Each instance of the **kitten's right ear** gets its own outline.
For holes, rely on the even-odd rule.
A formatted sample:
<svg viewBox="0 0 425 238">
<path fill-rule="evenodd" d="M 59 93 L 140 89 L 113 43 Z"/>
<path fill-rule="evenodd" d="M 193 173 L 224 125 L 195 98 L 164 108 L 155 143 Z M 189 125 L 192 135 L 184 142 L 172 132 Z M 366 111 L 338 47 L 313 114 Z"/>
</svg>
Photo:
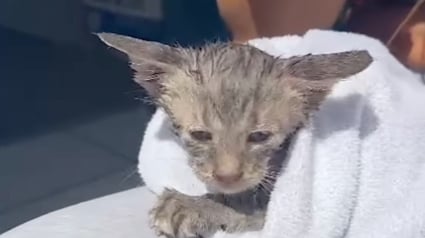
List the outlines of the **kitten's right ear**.
<svg viewBox="0 0 425 238">
<path fill-rule="evenodd" d="M 284 66 L 287 76 L 287 81 L 290 87 L 297 90 L 303 96 L 307 106 L 307 112 L 317 109 L 331 91 L 335 84 L 341 80 L 352 76 L 359 73 L 369 67 L 369 66 L 374 60 L 367 50 L 356 50 L 343 52 L 312 55 L 296 56 L 283 60 Z"/>
<path fill-rule="evenodd" d="M 126 36 L 110 33 L 98 33 L 97 36 L 107 45 L 114 48 L 128 56 L 131 66 L 135 71 L 134 80 L 146 90 L 151 97 L 155 98 L 159 96 L 160 92 L 162 79 L 168 74 L 173 74 L 178 68 L 179 64 L 181 64 L 181 57 L 176 48 L 163 44 L 155 42 L 147 41 Z"/>
</svg>

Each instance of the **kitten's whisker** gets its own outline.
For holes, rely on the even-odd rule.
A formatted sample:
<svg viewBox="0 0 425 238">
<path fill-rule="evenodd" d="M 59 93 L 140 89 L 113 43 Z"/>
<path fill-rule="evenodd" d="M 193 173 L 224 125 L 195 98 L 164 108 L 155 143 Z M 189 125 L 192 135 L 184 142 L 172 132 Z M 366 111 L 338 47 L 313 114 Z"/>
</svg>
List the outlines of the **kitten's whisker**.
<svg viewBox="0 0 425 238">
<path fill-rule="evenodd" d="M 263 181 L 262 185 L 263 184 L 265 186 L 269 187 L 273 187 L 273 184 L 267 181 Z"/>
<path fill-rule="evenodd" d="M 268 193 L 271 193 L 274 187 L 275 181 L 275 177 L 270 177 L 267 173 L 263 178 L 259 184 L 259 189 L 260 189 Z"/>
<path fill-rule="evenodd" d="M 259 184 L 259 189 L 260 189 L 266 192 L 267 193 L 271 193 L 272 191 L 272 187 L 266 184 L 262 183 Z"/>
<path fill-rule="evenodd" d="M 129 174 L 124 177 L 120 183 L 123 183 L 130 179 L 130 178 L 138 172 L 138 168 L 134 168 L 136 169 L 131 170 Z"/>
<path fill-rule="evenodd" d="M 147 100 L 145 98 L 141 97 L 134 97 L 133 99 L 137 101 L 141 101 L 144 102 Z"/>
<path fill-rule="evenodd" d="M 274 175 L 265 174 L 267 175 L 264 175 L 265 180 L 266 179 L 274 180 L 278 177 Z"/>
<path fill-rule="evenodd" d="M 150 98 L 148 97 L 134 97 L 133 99 L 135 100 L 140 101 L 146 104 L 153 105 L 156 103 Z"/>
</svg>

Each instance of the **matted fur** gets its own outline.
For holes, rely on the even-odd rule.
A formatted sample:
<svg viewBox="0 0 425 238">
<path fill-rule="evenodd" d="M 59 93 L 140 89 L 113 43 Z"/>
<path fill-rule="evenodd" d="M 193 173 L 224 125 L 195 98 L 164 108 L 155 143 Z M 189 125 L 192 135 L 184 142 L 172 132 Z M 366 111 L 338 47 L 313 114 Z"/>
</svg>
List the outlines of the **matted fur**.
<svg viewBox="0 0 425 238">
<path fill-rule="evenodd" d="M 273 153 L 278 150 L 285 138 L 307 119 L 311 111 L 317 108 L 338 80 L 352 75 L 361 71 L 371 63 L 372 59 L 366 51 L 355 51 L 333 54 L 300 56 L 287 59 L 273 57 L 251 46 L 231 43 L 211 43 L 199 48 L 179 48 L 108 33 L 101 33 L 100 38 L 109 45 L 127 54 L 135 74 L 135 80 L 146 89 L 158 105 L 164 108 L 175 125 L 175 129 L 191 154 L 190 163 L 198 177 L 218 191 L 226 193 L 237 193 L 256 186 L 275 174 L 268 166 L 268 161 Z M 261 143 L 250 143 L 247 139 L 251 132 L 264 131 L 272 134 L 269 139 Z M 240 174 L 241 178 L 233 184 L 221 184 L 214 178 L 216 174 L 227 176 Z M 212 137 L 209 141 L 194 140 L 189 134 L 193 131 L 203 131 L 211 133 Z"/>
<path fill-rule="evenodd" d="M 173 123 L 176 134 L 183 141 L 190 156 L 189 163 L 196 175 L 209 186 L 212 193 L 206 196 L 195 197 L 182 194 L 176 191 L 168 190 L 161 194 L 156 206 L 150 211 L 152 226 L 158 233 L 178 238 L 208 236 L 221 229 L 229 233 L 262 229 L 265 219 L 265 213 L 269 198 L 276 176 L 282 165 L 290 140 L 290 135 L 306 121 L 310 113 L 317 108 L 339 79 L 345 78 L 364 70 L 373 60 L 366 51 L 355 51 L 332 54 L 299 56 L 286 59 L 273 57 L 251 46 L 228 43 L 220 43 L 208 44 L 201 48 L 179 48 L 118 35 L 104 33 L 99 36 L 105 43 L 127 54 L 131 65 L 135 72 L 135 81 L 145 88 L 157 104 L 164 109 Z M 260 131 L 259 139 L 250 139 Z"/>
</svg>

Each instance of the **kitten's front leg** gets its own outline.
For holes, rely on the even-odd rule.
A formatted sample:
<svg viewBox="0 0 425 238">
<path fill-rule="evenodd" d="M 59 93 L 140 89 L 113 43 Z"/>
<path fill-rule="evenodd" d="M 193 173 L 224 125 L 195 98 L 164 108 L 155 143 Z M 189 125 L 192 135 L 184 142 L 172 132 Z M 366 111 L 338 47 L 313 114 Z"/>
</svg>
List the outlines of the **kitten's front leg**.
<svg viewBox="0 0 425 238">
<path fill-rule="evenodd" d="M 262 228 L 264 221 L 264 214 L 249 215 L 241 214 L 230 208 L 205 197 L 198 197 L 188 196 L 172 190 L 166 190 L 159 198 L 157 205 L 150 211 L 151 220 L 151 224 L 153 228 L 157 233 L 176 238 L 206 237 L 210 236 L 220 229 L 230 233 L 239 232 L 250 230 L 258 230 Z"/>
</svg>

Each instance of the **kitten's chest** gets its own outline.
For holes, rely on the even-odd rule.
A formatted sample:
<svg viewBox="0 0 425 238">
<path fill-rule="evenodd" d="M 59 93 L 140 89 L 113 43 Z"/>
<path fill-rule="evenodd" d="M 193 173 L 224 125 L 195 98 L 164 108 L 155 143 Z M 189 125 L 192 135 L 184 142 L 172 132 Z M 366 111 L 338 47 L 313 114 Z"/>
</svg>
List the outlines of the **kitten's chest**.
<svg viewBox="0 0 425 238">
<path fill-rule="evenodd" d="M 270 196 L 270 193 L 260 188 L 257 189 L 249 190 L 239 194 L 233 195 L 216 194 L 212 195 L 213 199 L 218 202 L 226 206 L 230 207 L 238 212 L 245 214 L 252 214 L 258 211 L 265 210 L 268 204 Z"/>
</svg>

